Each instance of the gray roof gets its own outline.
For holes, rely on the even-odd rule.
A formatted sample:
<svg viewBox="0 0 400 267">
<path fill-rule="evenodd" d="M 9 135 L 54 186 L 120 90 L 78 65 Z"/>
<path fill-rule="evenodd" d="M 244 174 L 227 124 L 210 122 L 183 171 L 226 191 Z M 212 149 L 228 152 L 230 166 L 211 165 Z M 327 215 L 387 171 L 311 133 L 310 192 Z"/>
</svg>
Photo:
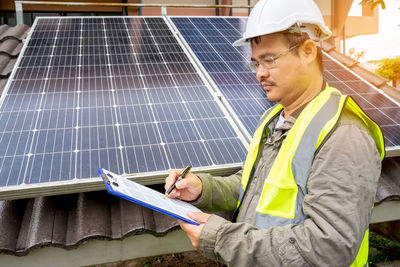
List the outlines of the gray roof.
<svg viewBox="0 0 400 267">
<path fill-rule="evenodd" d="M 130 235 L 149 233 L 158 236 L 164 235 L 178 226 L 175 219 L 114 196 L 110 195 L 105 191 L 82 193 L 6 201 L 0 201 L 0 253 L 19 255 L 25 255 L 33 248 L 45 246 L 53 246 L 71 249 L 78 247 L 81 243 L 95 239 L 121 239 Z M 3 24 L 0 28 L 0 93 L 3 89 L 14 65 L 17 57 L 22 48 L 22 41 L 29 31 L 29 27 L 25 25 L 19 25 L 12 28 Z M 400 200 L 400 157 L 386 158 L 383 163 L 383 170 L 379 183 L 376 198 L 376 203 L 395 199 Z M 324 44 L 323 49 L 332 56 L 375 85 L 396 99 L 400 100 L 399 92 L 387 84 L 384 79 L 362 68 L 357 62 L 339 53 L 331 46 Z M 162 191 L 163 185 L 154 185 L 153 188 Z M 230 214 L 225 214 L 226 218 Z"/>
<path fill-rule="evenodd" d="M 6 25 L 0 25 L 0 94 L 5 87 L 8 78 L 16 62 L 18 56 L 22 48 L 24 39 L 27 35 L 29 31 L 29 26 L 21 24 L 17 26 L 13 27 Z"/>
<path fill-rule="evenodd" d="M 396 200 L 400 200 L 400 157 L 394 157 L 392 158 L 385 158 L 382 165 L 382 171 L 378 186 L 375 202 L 378 204 L 384 201 Z"/>
<path fill-rule="evenodd" d="M 177 221 L 169 216 L 156 212 L 107 193 L 103 191 L 25 199 L 0 202 L 0 253 L 19 255 L 26 255 L 30 249 L 46 246 L 54 246 L 69 249 L 74 249 L 84 242 L 96 239 L 121 239 L 128 236 L 137 234 L 150 233 L 156 236 L 163 236 L 178 226 Z"/>
</svg>

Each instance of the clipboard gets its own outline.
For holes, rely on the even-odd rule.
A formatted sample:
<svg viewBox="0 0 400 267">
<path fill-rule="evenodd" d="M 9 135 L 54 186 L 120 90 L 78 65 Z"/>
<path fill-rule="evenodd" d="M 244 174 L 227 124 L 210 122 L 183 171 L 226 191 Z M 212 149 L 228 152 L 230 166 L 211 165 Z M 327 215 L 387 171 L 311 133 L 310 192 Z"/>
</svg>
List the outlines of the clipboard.
<svg viewBox="0 0 400 267">
<path fill-rule="evenodd" d="M 118 175 L 111 172 L 105 169 L 100 168 L 98 171 L 105 184 L 106 188 L 109 193 L 135 203 L 183 221 L 194 225 L 198 225 L 200 224 L 187 216 L 187 211 L 202 212 L 200 209 L 184 201 L 178 199 L 164 198 L 164 194 Z"/>
</svg>

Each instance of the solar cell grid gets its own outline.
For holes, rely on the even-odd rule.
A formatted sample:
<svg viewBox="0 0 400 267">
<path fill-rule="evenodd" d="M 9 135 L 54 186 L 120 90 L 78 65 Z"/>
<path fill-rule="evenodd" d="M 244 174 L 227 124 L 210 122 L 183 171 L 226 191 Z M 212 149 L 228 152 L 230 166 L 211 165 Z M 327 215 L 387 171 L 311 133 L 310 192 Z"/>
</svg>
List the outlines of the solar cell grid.
<svg viewBox="0 0 400 267">
<path fill-rule="evenodd" d="M 223 164 L 240 164 L 246 155 L 243 142 L 234 130 L 191 61 L 162 18 L 55 18 L 37 20 L 25 49 L 0 108 L 0 169 L 0 185 L 4 186 L 97 177 L 96 170 L 100 166 L 118 173 L 137 173 L 163 171 L 176 167 L 183 167 L 190 162 L 194 167 L 215 166 Z M 218 144 L 221 151 L 211 153 L 210 149 L 216 150 Z"/>
<path fill-rule="evenodd" d="M 118 173 L 143 173 L 166 170 L 173 167 L 183 167 L 190 162 L 194 167 L 239 163 L 243 160 L 246 153 L 242 141 L 211 93 L 208 86 L 179 41 L 170 30 L 164 18 L 154 17 L 116 18 L 43 18 L 38 20 L 10 81 L 0 108 L 0 186 L 4 186 L 96 177 L 96 168 L 100 166 Z M 254 74 L 248 70 L 247 63 L 251 53 L 249 47 L 232 47 L 231 43 L 241 37 L 245 24 L 245 18 L 220 18 L 172 17 L 172 21 L 201 64 L 204 72 L 210 79 L 249 133 L 253 132 L 260 116 L 270 105 Z M 324 78 L 331 85 L 352 96 L 382 128 L 387 147 L 400 147 L 400 106 L 329 57 L 324 55 Z"/>
<path fill-rule="evenodd" d="M 388 147 L 392 146 L 396 147 L 400 146 L 400 137 L 399 133 L 400 129 L 399 125 L 390 125 L 388 126 L 381 126 L 382 131 L 385 139 L 385 146 Z"/>
<path fill-rule="evenodd" d="M 201 17 L 189 18 L 173 17 L 171 19 L 208 74 L 212 79 L 235 113 L 245 126 L 248 132 L 252 134 L 259 118 L 266 109 L 271 104 L 267 102 L 264 91 L 260 88 L 254 74 L 248 71 L 247 62 L 251 55 L 250 47 L 233 47 L 231 44 L 242 36 L 242 33 L 245 29 L 246 18 L 207 18 Z M 326 55 L 323 55 L 324 73 L 324 79 L 332 86 L 337 88 L 345 94 L 352 96 L 365 111 L 381 126 L 385 136 L 387 147 L 400 147 L 400 126 L 397 111 L 399 105 L 386 96 L 380 93 L 376 89 L 343 66 Z"/>
<path fill-rule="evenodd" d="M 237 29 L 241 29 L 245 23 L 245 19 L 237 18 L 189 18 L 173 17 L 172 20 L 177 28 L 221 93 L 226 99 L 249 133 L 253 133 L 257 124 L 258 120 L 268 107 L 272 105 L 267 99 L 263 90 L 259 84 L 254 74 L 249 71 L 247 64 L 249 57 L 249 48 L 236 48 L 231 45 L 232 39 L 235 40 L 241 37 L 241 32 Z M 245 99 L 252 99 L 252 106 L 251 110 L 245 107 Z M 241 89 L 237 94 L 232 91 L 236 89 Z"/>
<path fill-rule="evenodd" d="M 393 120 L 396 124 L 400 124 L 400 107 L 385 107 L 380 109 L 380 111 L 381 111 Z"/>
<path fill-rule="evenodd" d="M 396 110 L 400 108 L 399 104 L 379 92 L 369 84 L 358 77 L 326 55 L 322 56 L 325 69 L 324 74 L 325 80 L 332 86 L 336 87 L 343 93 L 349 95 L 354 98 L 359 105 L 364 109 L 367 114 L 379 124 L 383 132 L 387 148 L 400 146 L 400 126 L 397 120 Z"/>
</svg>

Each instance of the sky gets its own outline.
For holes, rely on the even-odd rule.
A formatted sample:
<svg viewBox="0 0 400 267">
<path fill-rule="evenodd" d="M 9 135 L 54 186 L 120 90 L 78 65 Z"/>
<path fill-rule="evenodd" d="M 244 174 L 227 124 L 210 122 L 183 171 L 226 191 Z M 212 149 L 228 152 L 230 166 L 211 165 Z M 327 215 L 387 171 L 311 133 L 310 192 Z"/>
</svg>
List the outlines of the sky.
<svg viewBox="0 0 400 267">
<path fill-rule="evenodd" d="M 377 34 L 369 35 L 364 35 L 346 39 L 346 52 L 347 56 L 349 48 L 354 48 L 358 51 L 365 50 L 365 56 L 359 60 L 364 61 L 376 60 L 388 57 L 400 56 L 400 4 L 400 0 L 385 0 L 386 7 L 385 11 L 379 6 L 379 29 Z M 359 6 L 360 0 L 355 0 L 348 16 L 357 16 L 361 15 L 361 7 Z"/>
</svg>

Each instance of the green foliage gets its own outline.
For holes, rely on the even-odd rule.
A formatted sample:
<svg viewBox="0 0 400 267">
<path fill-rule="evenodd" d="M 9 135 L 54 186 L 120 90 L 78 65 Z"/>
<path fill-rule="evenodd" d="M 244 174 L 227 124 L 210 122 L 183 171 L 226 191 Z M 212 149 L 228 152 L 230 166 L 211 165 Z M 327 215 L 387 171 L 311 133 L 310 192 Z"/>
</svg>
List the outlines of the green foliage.
<svg viewBox="0 0 400 267">
<path fill-rule="evenodd" d="M 385 58 L 375 62 L 379 67 L 375 70 L 375 73 L 383 77 L 392 81 L 393 82 L 393 86 L 396 86 L 396 80 L 400 78 L 400 55 L 399 57 L 391 58 Z"/>
<path fill-rule="evenodd" d="M 363 0 L 359 3 L 362 5 L 367 4 L 365 5 L 369 5 L 373 10 L 377 5 L 380 5 L 384 10 L 386 7 L 385 2 L 382 0 Z"/>
<path fill-rule="evenodd" d="M 370 247 L 374 247 L 377 251 L 375 255 L 369 255 L 368 262 L 371 267 L 375 267 L 377 263 L 398 260 L 400 260 L 400 244 L 398 241 L 389 239 L 379 235 L 373 232 L 370 232 L 370 239 L 369 237 Z"/>
<path fill-rule="evenodd" d="M 156 262 L 160 259 L 159 258 L 158 256 L 154 257 L 149 257 L 148 260 L 144 265 L 144 267 L 152 267 L 155 263 Z"/>
</svg>

